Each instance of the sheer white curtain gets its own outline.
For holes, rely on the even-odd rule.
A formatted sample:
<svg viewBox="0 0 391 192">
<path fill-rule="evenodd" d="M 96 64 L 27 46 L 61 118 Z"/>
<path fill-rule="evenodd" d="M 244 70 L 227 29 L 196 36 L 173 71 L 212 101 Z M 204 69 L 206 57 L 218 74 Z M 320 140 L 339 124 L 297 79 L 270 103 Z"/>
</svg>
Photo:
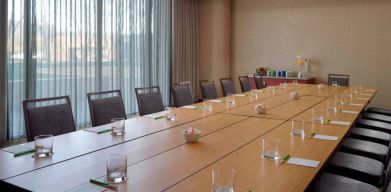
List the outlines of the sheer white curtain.
<svg viewBox="0 0 391 192">
<path fill-rule="evenodd" d="M 171 0 L 29 0 L 8 0 L 8 98 L 8 123 L 9 137 L 17 137 L 24 136 L 24 123 L 21 103 L 24 98 L 40 98 L 66 95 L 70 95 L 75 119 L 78 126 L 88 126 L 90 119 L 86 93 L 91 92 L 118 89 L 122 90 L 127 113 L 137 112 L 137 105 L 134 93 L 134 88 L 156 85 L 160 86 L 166 104 L 169 99 L 171 40 Z"/>
</svg>

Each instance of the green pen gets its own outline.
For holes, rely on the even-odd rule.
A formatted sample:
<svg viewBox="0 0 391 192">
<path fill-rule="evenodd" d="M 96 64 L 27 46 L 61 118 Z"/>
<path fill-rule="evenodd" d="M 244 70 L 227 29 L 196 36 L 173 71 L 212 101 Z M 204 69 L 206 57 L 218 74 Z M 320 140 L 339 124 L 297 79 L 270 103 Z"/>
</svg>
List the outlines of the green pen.
<svg viewBox="0 0 391 192">
<path fill-rule="evenodd" d="M 97 134 L 100 134 L 110 132 L 113 130 L 111 129 L 107 129 L 109 130 L 105 130 L 97 132 Z"/>
<path fill-rule="evenodd" d="M 281 161 L 280 162 L 280 163 L 284 163 L 288 161 L 291 157 L 290 154 L 288 154 L 284 157 L 283 157 Z"/>
<path fill-rule="evenodd" d="M 31 150 L 21 152 L 14 154 L 14 157 L 18 157 L 21 156 L 35 152 L 35 149 L 31 149 Z"/>
<path fill-rule="evenodd" d="M 98 180 L 92 179 L 90 179 L 90 182 L 97 185 L 108 188 L 116 190 L 117 188 L 117 187 L 111 184 L 103 182 Z"/>
<path fill-rule="evenodd" d="M 317 134 L 315 132 L 311 133 L 312 134 L 308 137 L 311 138 L 312 138 Z"/>
<path fill-rule="evenodd" d="M 164 116 L 161 116 L 153 118 L 156 120 L 161 119 L 166 117 Z"/>
</svg>

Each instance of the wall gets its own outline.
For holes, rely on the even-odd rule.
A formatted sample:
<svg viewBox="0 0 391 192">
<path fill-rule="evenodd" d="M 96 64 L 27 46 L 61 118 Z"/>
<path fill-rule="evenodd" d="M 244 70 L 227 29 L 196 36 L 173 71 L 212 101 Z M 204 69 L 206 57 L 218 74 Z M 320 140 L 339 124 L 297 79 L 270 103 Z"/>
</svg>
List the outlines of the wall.
<svg viewBox="0 0 391 192">
<path fill-rule="evenodd" d="M 379 91 L 372 104 L 391 108 L 391 74 L 391 1 L 386 0 L 262 0 L 232 0 L 232 12 L 231 67 L 233 78 L 240 74 L 254 72 L 256 67 L 261 66 L 269 68 L 297 70 L 294 64 L 295 55 L 304 55 L 310 59 L 311 71 L 312 76 L 319 78 L 319 82 L 326 82 L 328 73 L 351 74 L 351 86 L 360 83 L 364 85 L 378 87 Z"/>
<path fill-rule="evenodd" d="M 199 11 L 200 19 L 199 17 L 200 42 L 199 46 L 200 50 L 200 80 L 214 79 L 219 94 L 222 95 L 219 80 L 222 77 L 230 77 L 230 45 L 231 17 L 230 19 L 231 11 L 231 0 L 199 0 Z"/>
</svg>

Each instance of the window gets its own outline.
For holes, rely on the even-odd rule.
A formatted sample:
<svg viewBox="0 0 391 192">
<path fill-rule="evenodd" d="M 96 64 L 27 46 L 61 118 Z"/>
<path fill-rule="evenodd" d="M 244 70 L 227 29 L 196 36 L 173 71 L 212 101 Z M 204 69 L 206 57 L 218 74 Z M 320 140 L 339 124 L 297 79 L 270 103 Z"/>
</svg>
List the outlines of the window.
<svg viewBox="0 0 391 192">
<path fill-rule="evenodd" d="M 137 112 L 137 104 L 133 88 L 156 85 L 160 86 L 165 103 L 169 102 L 169 91 L 171 44 L 171 0 L 104 0 L 100 1 L 92 0 L 9 0 L 8 7 L 8 109 L 9 138 L 24 137 L 24 122 L 21 102 L 25 99 L 70 95 L 74 116 L 78 127 L 89 125 L 90 118 L 86 93 L 91 92 L 119 89 L 123 92 L 124 101 L 127 113 Z"/>
</svg>

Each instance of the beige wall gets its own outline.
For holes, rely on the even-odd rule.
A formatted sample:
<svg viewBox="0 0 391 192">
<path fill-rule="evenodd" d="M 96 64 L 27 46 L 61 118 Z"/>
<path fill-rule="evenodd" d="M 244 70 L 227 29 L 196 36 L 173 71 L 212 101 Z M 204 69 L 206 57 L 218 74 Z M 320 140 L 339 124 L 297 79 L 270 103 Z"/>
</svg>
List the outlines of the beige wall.
<svg viewBox="0 0 391 192">
<path fill-rule="evenodd" d="M 219 81 L 220 77 L 230 77 L 230 50 L 231 12 L 231 0 L 200 0 L 199 3 L 200 19 L 199 17 L 200 37 L 200 80 L 210 79 L 214 80 L 220 95 L 221 95 L 221 89 Z"/>
<path fill-rule="evenodd" d="M 359 83 L 380 88 L 380 90 L 372 104 L 391 108 L 391 1 L 387 0 L 275 0 L 232 0 L 232 24 L 231 55 L 232 74 L 235 78 L 242 73 L 254 72 L 257 66 L 279 69 L 286 69 L 295 70 L 294 60 L 296 55 L 303 55 L 310 58 L 311 74 L 316 77 L 322 82 L 326 81 L 328 73 L 351 74 L 351 86 Z"/>
</svg>

